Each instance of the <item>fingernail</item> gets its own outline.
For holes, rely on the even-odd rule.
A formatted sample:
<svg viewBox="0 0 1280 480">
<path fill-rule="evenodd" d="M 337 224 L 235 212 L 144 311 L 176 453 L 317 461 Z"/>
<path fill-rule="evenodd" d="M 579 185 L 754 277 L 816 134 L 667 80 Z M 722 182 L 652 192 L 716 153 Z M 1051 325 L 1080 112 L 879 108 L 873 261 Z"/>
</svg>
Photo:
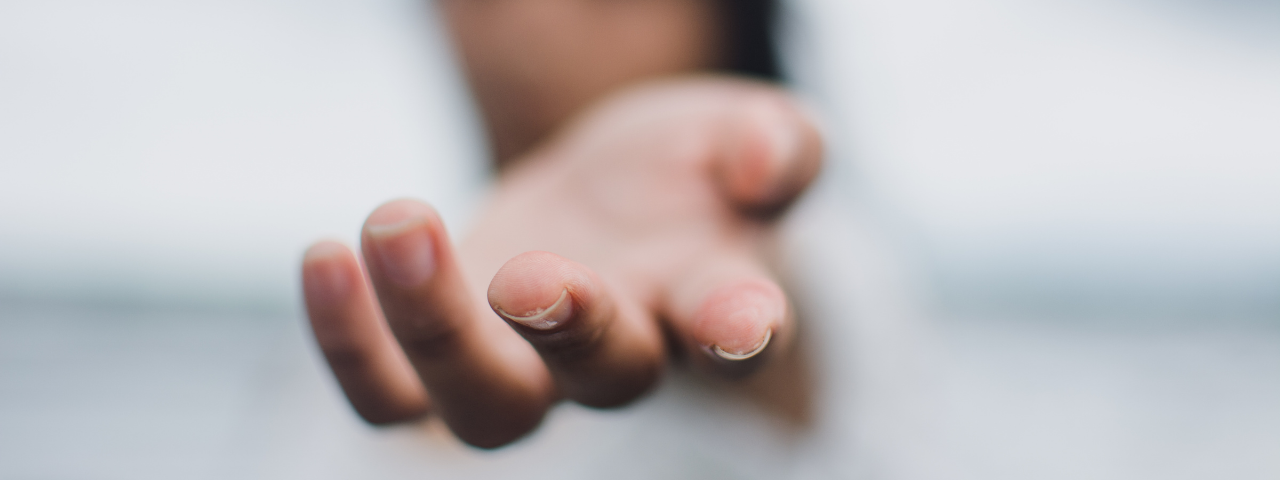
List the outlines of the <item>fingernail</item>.
<svg viewBox="0 0 1280 480">
<path fill-rule="evenodd" d="M 385 224 L 368 224 L 366 229 L 373 244 L 376 260 L 379 265 L 381 273 L 397 286 L 404 288 L 410 288 L 418 286 L 429 279 L 434 273 L 435 261 L 432 243 L 425 219 L 418 217 L 411 217 L 398 222 Z"/>
<path fill-rule="evenodd" d="M 340 304 L 342 300 L 346 298 L 350 289 L 348 278 L 340 265 L 336 264 L 334 260 L 343 255 L 347 255 L 346 249 L 340 245 L 329 242 L 315 244 L 304 254 L 304 277 L 303 288 L 307 300 L 318 306 L 324 306 Z"/>
<path fill-rule="evenodd" d="M 772 333 L 772 328 L 765 332 L 764 338 L 754 348 L 747 352 L 743 353 L 733 353 L 723 350 L 719 345 L 714 345 L 710 348 L 714 354 L 723 359 L 733 361 L 739 361 L 748 359 L 757 355 L 767 347 L 771 339 Z"/>
<path fill-rule="evenodd" d="M 520 324 L 538 330 L 550 330 L 566 322 L 573 313 L 573 303 L 566 288 L 554 303 L 547 308 L 529 312 L 522 316 L 513 315 L 500 308 L 495 309 L 503 317 Z"/>
</svg>

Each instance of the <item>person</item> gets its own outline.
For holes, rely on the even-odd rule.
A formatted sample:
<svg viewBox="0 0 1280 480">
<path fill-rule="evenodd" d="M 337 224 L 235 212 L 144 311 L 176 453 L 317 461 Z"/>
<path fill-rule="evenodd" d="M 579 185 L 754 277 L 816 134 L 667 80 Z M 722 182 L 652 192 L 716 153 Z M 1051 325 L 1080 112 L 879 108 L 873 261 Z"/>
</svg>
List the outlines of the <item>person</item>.
<svg viewBox="0 0 1280 480">
<path fill-rule="evenodd" d="M 779 83 L 781 75 L 770 37 L 772 0 L 443 0 L 438 2 L 488 131 L 496 174 L 495 186 L 473 229 L 455 246 L 431 207 L 409 199 L 393 200 L 371 212 L 362 230 L 359 256 L 340 243 L 322 240 L 306 251 L 302 268 L 306 305 L 315 339 L 354 410 L 372 425 L 408 422 L 430 415 L 440 418 L 460 440 L 477 447 L 494 448 L 510 444 L 537 428 L 548 409 L 563 399 L 594 407 L 626 406 L 653 387 L 670 361 L 681 361 L 710 377 L 739 378 L 799 397 L 795 310 L 770 260 L 777 221 L 821 169 L 822 144 L 814 123 Z"/>
</svg>

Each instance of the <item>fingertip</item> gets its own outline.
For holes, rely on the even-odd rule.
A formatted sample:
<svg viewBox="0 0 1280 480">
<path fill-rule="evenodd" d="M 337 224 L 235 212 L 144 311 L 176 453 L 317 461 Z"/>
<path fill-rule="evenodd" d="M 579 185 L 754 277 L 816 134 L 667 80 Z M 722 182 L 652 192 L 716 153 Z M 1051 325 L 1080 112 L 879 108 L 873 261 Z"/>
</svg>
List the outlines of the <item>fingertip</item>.
<svg viewBox="0 0 1280 480">
<path fill-rule="evenodd" d="M 491 308 L 502 317 L 514 323 L 540 331 L 556 330 L 572 318 L 583 296 L 591 295 L 595 284 L 587 278 L 589 274 L 570 261 L 552 253 L 536 251 L 524 253 L 513 258 L 503 265 L 490 284 L 487 294 Z"/>
<path fill-rule="evenodd" d="M 400 198 L 385 202 L 374 209 L 367 218 L 364 226 L 367 231 L 371 227 L 377 227 L 397 224 L 409 219 L 417 218 L 431 222 L 438 222 L 439 217 L 434 208 L 422 201 L 410 198 Z"/>
<path fill-rule="evenodd" d="M 407 198 L 388 201 L 369 214 L 362 228 L 362 246 L 385 244 L 400 241 L 416 235 L 426 237 L 417 239 L 432 244 L 447 241 L 447 235 L 443 223 L 435 209 L 422 201 Z"/>
<path fill-rule="evenodd" d="M 310 306 L 317 307 L 340 303 L 349 296 L 353 289 L 353 270 L 352 265 L 357 263 L 351 250 L 345 245 L 336 241 L 326 240 L 315 243 L 306 250 L 303 257 L 302 275 L 304 296 Z"/>
<path fill-rule="evenodd" d="M 727 141 L 719 174 L 722 186 L 730 201 L 745 209 L 770 213 L 786 206 L 806 188 L 820 169 L 822 152 L 821 138 L 813 122 L 797 108 L 783 99 L 770 95 L 762 95 L 737 107 L 728 121 Z"/>
<path fill-rule="evenodd" d="M 784 326 L 787 310 L 785 295 L 775 284 L 761 280 L 749 280 L 720 287 L 705 298 L 695 314 L 692 334 L 694 339 L 711 354 L 722 360 L 739 361 L 755 357 L 769 346 L 778 330 Z"/>
<path fill-rule="evenodd" d="M 366 220 L 362 234 L 362 246 L 375 278 L 401 289 L 415 289 L 435 276 L 442 260 L 441 246 L 447 243 L 447 236 L 437 213 L 429 206 L 419 201 L 407 199 L 389 201 L 375 209 Z"/>
<path fill-rule="evenodd" d="M 304 261 L 315 260 L 320 260 L 340 256 L 350 253 L 350 249 L 343 243 L 335 240 L 321 240 L 312 244 L 304 253 Z"/>
</svg>

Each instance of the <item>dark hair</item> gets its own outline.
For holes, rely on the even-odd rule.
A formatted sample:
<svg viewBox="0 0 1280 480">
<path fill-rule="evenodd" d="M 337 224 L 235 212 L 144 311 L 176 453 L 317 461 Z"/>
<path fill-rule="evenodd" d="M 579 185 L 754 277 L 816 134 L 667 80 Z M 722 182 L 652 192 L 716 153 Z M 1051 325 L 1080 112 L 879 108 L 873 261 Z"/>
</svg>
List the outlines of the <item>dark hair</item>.
<svg viewBox="0 0 1280 480">
<path fill-rule="evenodd" d="M 785 80 L 777 55 L 775 41 L 775 18 L 777 11 L 777 0 L 716 0 L 726 21 L 726 44 L 728 48 L 725 69 L 734 73 L 772 81 L 781 81 Z"/>
</svg>

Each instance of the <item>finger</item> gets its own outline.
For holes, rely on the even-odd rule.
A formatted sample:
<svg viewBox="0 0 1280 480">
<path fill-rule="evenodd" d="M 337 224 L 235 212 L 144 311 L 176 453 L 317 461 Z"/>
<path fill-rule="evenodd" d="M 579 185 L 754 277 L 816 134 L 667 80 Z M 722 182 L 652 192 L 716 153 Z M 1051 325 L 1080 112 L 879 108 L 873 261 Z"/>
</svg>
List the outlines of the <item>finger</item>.
<svg viewBox="0 0 1280 480">
<path fill-rule="evenodd" d="M 554 384 L 533 348 L 495 316 L 483 310 L 484 300 L 471 294 L 440 219 L 430 207 L 412 200 L 397 200 L 381 206 L 370 215 L 362 232 L 362 245 L 371 278 L 390 328 L 432 398 L 432 407 L 459 438 L 475 446 L 490 448 L 507 444 L 535 428 L 554 399 Z"/>
<path fill-rule="evenodd" d="M 427 413 L 428 401 L 425 390 L 386 325 L 377 307 L 354 254 L 343 244 L 324 240 L 309 248 L 303 259 L 303 284 L 305 301 L 312 330 L 320 349 L 353 408 L 367 421 L 374 424 L 385 424 L 414 419 Z"/>
<path fill-rule="evenodd" d="M 665 357 L 662 334 L 653 318 L 637 305 L 626 303 L 610 292 L 603 281 L 587 267 L 547 252 L 527 252 L 508 261 L 495 276 L 488 291 L 489 302 L 494 311 L 507 320 L 539 353 L 550 370 L 562 394 L 582 404 L 595 407 L 614 407 L 630 402 L 648 390 L 659 377 Z"/>
<path fill-rule="evenodd" d="M 722 137 L 722 153 L 716 165 L 717 180 L 728 200 L 747 211 L 765 215 L 772 215 L 783 209 L 805 190 L 820 170 L 823 149 L 820 135 L 814 123 L 790 100 L 781 94 L 753 92 L 748 94 L 726 112 Z"/>
<path fill-rule="evenodd" d="M 728 251 L 716 255 L 693 266 L 677 280 L 668 285 L 666 310 L 674 333 L 685 346 L 694 362 L 704 368 L 731 377 L 745 376 L 758 369 L 769 357 L 783 353 L 789 346 L 792 333 L 792 314 L 785 294 L 775 281 L 748 254 Z"/>
</svg>

